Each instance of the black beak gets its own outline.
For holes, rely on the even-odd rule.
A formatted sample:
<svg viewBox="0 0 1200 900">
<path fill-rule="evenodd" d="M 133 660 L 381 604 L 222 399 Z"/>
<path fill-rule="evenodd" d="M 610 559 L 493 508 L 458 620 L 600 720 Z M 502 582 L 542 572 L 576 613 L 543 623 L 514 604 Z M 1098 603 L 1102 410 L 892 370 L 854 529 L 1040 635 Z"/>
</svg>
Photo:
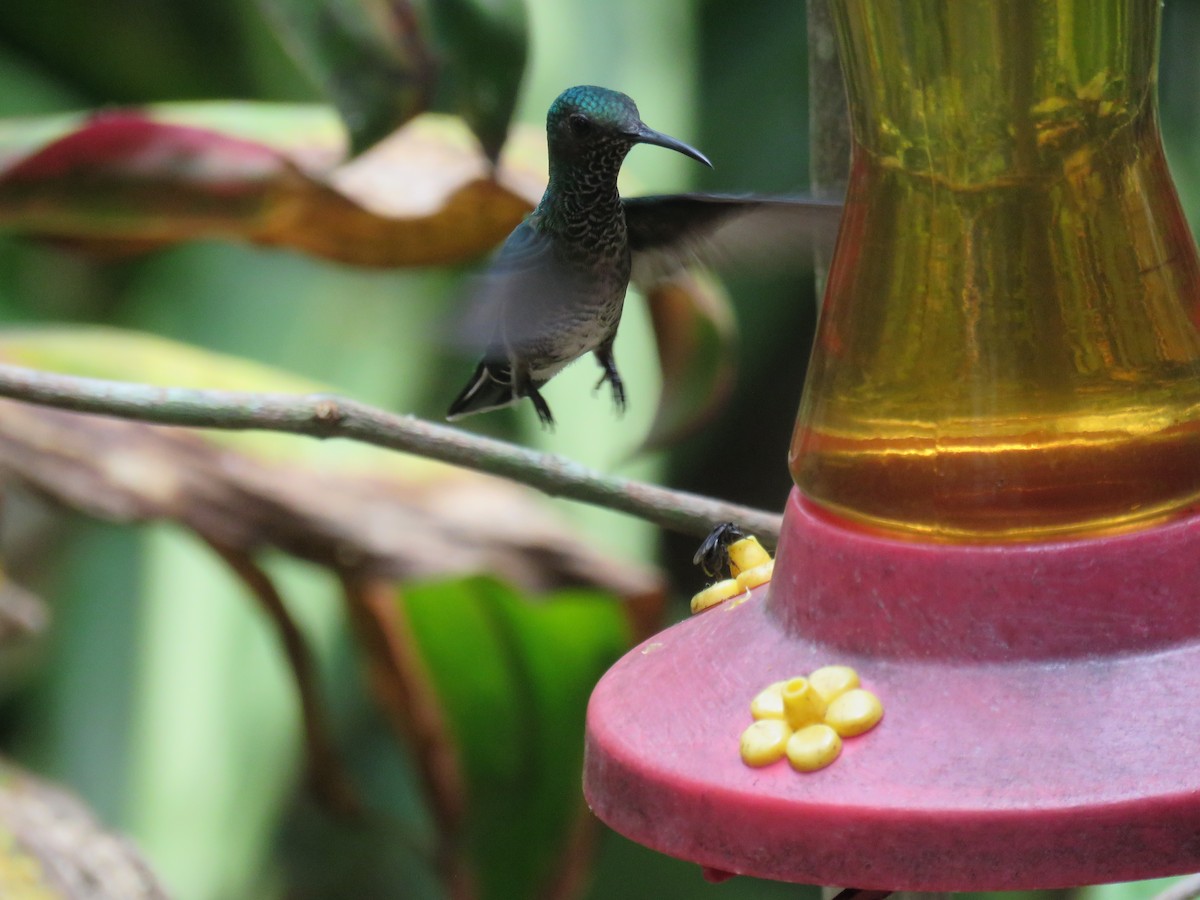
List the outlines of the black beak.
<svg viewBox="0 0 1200 900">
<path fill-rule="evenodd" d="M 630 135 L 635 142 L 640 143 L 652 144 L 673 150 L 698 161 L 711 168 L 713 167 L 711 162 L 704 154 L 687 144 L 667 135 L 649 128 L 643 124 L 639 124 L 638 128 Z"/>
</svg>

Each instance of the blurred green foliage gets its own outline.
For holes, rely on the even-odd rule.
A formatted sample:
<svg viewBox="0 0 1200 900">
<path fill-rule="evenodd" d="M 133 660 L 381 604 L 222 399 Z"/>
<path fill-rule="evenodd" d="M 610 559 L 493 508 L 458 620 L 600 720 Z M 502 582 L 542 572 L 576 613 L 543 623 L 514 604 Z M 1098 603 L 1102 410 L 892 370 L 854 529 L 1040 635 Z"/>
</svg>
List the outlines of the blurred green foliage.
<svg viewBox="0 0 1200 900">
<path fill-rule="evenodd" d="M 393 817 L 388 826 L 361 832 L 341 827 L 313 808 L 297 779 L 301 753 L 293 692 L 273 635 L 224 567 L 191 537 L 168 525 L 133 530 L 74 517 L 47 529 L 34 499 L 15 497 L 8 506 L 31 523 L 13 567 L 54 606 L 55 624 L 36 668 L 4 686 L 0 723 L 4 749 L 24 764 L 79 791 L 108 822 L 129 832 L 183 900 L 289 897 L 436 897 L 438 885 L 421 849 L 431 822 L 418 799 L 414 771 L 367 699 L 329 575 L 292 559 L 268 560 L 320 658 L 338 735 L 358 779 Z M 456 300 L 456 272 L 367 273 L 282 252 L 215 243 L 182 246 L 139 259 L 99 263 L 56 248 L 0 237 L 0 318 L 6 323 L 59 321 L 116 323 L 287 368 L 384 407 L 438 417 L 470 366 L 429 335 L 444 334 Z M 733 191 L 799 190 L 808 180 L 804 8 L 793 0 L 732 4 L 709 0 L 531 0 L 532 51 L 518 118 L 538 124 L 550 99 L 569 83 L 605 83 L 635 96 L 648 124 L 699 145 L 717 164 L 698 186 Z M 122 104 L 193 98 L 317 99 L 314 89 L 282 50 L 253 0 L 0 3 L 0 117 Z M 778 507 L 789 484 L 784 459 L 815 316 L 811 286 L 793 281 L 743 279 L 731 285 L 743 335 L 742 374 L 732 403 L 711 427 L 668 456 L 626 462 L 650 422 L 658 385 L 647 319 L 636 303 L 627 315 L 617 351 L 631 392 L 631 414 L 616 422 L 606 401 L 555 404 L 553 395 L 588 398 L 594 374 L 586 365 L 568 370 L 548 390 L 561 427 L 546 435 L 525 408 L 470 424 L 637 477 L 661 477 L 685 487 L 756 505 Z M 1181 195 L 1194 227 L 1200 226 L 1199 1 L 1175 0 L 1165 6 L 1161 99 L 1163 130 Z M 750 898 L 816 896 L 813 889 L 740 879 L 718 886 L 702 882 L 699 870 L 605 834 L 587 894 L 593 898 Z M 688 591 L 692 542 L 670 539 L 659 549 L 649 528 L 606 512 L 563 507 L 596 541 L 632 558 L 661 558 Z M 682 188 L 694 172 L 671 154 L 633 153 L 629 180 L 657 191 Z M 1090 900 L 1143 900 L 1156 884 L 1084 889 Z"/>
<path fill-rule="evenodd" d="M 423 647 L 430 678 L 457 744 L 470 805 L 463 833 L 480 864 L 476 873 L 481 897 L 538 897 L 572 865 L 570 850 L 582 801 L 578 788 L 583 759 L 581 742 L 587 698 L 593 685 L 629 644 L 628 624 L 619 608 L 605 597 L 577 591 L 563 593 L 537 608 L 494 579 L 476 578 L 454 583 L 407 587 L 401 604 L 415 640 Z"/>
</svg>

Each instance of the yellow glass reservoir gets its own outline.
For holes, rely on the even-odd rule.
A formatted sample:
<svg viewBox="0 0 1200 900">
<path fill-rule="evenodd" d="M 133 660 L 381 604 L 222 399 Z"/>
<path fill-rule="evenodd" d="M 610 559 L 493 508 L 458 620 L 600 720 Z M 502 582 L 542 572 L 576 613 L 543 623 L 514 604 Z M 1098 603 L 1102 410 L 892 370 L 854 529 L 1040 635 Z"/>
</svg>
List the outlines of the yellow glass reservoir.
<svg viewBox="0 0 1200 900">
<path fill-rule="evenodd" d="M 927 539 L 985 541 L 1074 536 L 1136 526 L 1184 510 L 1200 496 L 1200 265 L 1167 168 L 1156 120 L 1156 57 L 1160 4 L 1154 0 L 836 0 L 854 138 L 849 194 L 789 460 L 793 477 L 806 497 L 862 524 Z"/>
</svg>

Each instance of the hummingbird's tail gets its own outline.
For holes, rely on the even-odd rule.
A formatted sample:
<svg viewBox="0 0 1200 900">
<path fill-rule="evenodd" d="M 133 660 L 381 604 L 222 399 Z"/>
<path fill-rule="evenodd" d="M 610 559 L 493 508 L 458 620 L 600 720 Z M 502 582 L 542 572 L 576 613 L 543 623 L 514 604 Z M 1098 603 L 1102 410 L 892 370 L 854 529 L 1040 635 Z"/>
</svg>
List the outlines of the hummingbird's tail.
<svg viewBox="0 0 1200 900">
<path fill-rule="evenodd" d="M 480 362 L 467 385 L 450 406 L 446 418 L 451 421 L 469 415 L 501 408 L 515 404 L 521 397 L 514 388 L 510 365 L 490 362 L 486 359 Z"/>
<path fill-rule="evenodd" d="M 450 422 L 465 416 L 510 406 L 528 396 L 533 403 L 540 420 L 545 427 L 553 427 L 554 420 L 548 407 L 538 390 L 545 380 L 528 380 L 524 385 L 517 385 L 514 381 L 511 366 L 506 363 L 497 363 L 485 359 L 480 362 L 468 384 L 450 406 L 446 417 Z"/>
</svg>

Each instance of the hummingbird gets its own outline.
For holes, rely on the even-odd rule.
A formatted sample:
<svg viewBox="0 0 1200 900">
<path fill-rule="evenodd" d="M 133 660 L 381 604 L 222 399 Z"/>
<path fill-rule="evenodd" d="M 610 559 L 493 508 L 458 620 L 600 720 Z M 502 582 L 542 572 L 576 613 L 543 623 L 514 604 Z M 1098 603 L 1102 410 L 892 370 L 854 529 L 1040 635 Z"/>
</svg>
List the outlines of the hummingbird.
<svg viewBox="0 0 1200 900">
<path fill-rule="evenodd" d="M 711 167 L 711 161 L 696 148 L 645 125 L 633 100 L 623 93 L 597 86 L 575 86 L 564 91 L 551 103 L 546 120 L 550 181 L 538 205 L 506 239 L 476 288 L 476 310 L 485 320 L 479 331 L 486 348 L 469 382 L 448 409 L 447 420 L 513 405 L 528 397 L 544 427 L 554 427 L 554 417 L 539 389 L 571 362 L 591 352 L 603 370 L 596 389 L 608 382 L 618 413 L 626 408 L 625 388 L 612 354 L 630 278 L 640 285 L 649 285 L 708 255 L 737 251 L 739 245 L 764 244 L 764 233 L 785 244 L 799 227 L 806 239 L 814 227 L 828 232 L 840 217 L 840 202 L 693 194 L 622 198 L 616 185 L 621 165 L 635 144 L 648 144 L 670 149 Z M 745 219 L 752 227 L 734 228 Z"/>
</svg>

